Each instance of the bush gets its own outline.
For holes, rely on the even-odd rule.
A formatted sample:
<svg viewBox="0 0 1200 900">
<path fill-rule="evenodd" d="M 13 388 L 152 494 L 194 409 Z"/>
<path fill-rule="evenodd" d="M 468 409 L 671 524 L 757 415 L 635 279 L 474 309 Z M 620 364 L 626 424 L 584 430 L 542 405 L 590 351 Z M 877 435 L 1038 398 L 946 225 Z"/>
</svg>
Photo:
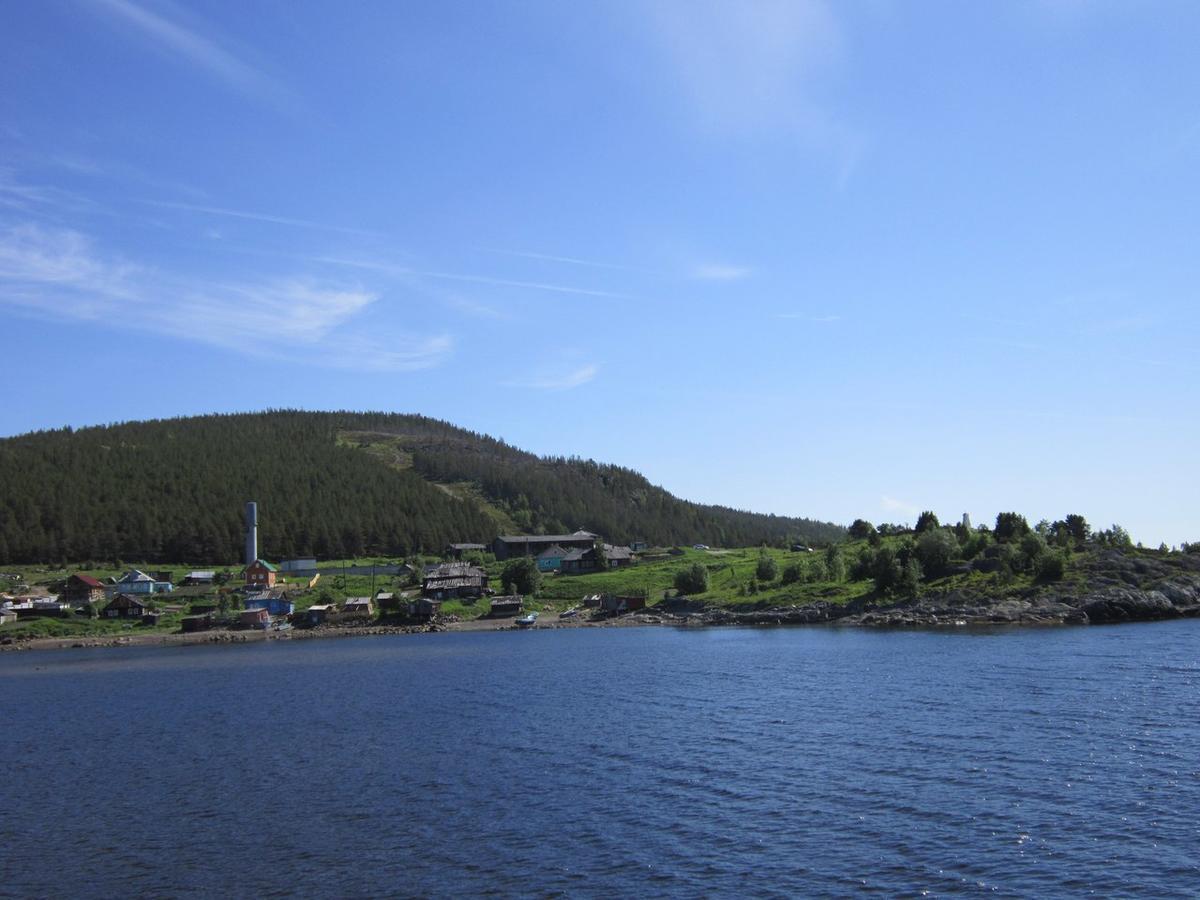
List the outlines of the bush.
<svg viewBox="0 0 1200 900">
<path fill-rule="evenodd" d="M 1133 545 L 1131 538 L 1127 531 L 1119 525 L 1114 524 L 1109 528 L 1096 533 L 1095 538 L 1099 544 L 1120 549 L 1130 549 Z"/>
<path fill-rule="evenodd" d="M 1064 577 L 1067 565 L 1067 555 L 1064 551 L 1057 552 L 1047 552 L 1037 559 L 1035 565 L 1035 572 L 1038 579 L 1045 581 L 1058 581 Z"/>
<path fill-rule="evenodd" d="M 804 572 L 803 567 L 798 563 L 790 563 L 783 569 L 780 581 L 784 585 L 794 584 L 803 580 Z"/>
<path fill-rule="evenodd" d="M 763 553 L 758 559 L 755 572 L 755 576 L 758 580 L 766 582 L 774 581 L 778 574 L 778 567 L 775 559 Z"/>
<path fill-rule="evenodd" d="M 988 531 L 981 528 L 973 531 L 962 541 L 960 553 L 963 558 L 969 560 L 974 559 L 984 552 L 992 543 L 992 538 Z"/>
<path fill-rule="evenodd" d="M 921 564 L 914 555 L 902 563 L 900 583 L 897 588 L 897 593 L 907 597 L 915 597 L 919 590 L 923 575 Z"/>
<path fill-rule="evenodd" d="M 810 582 L 820 582 L 828 580 L 829 574 L 826 566 L 823 560 L 819 558 L 809 558 L 806 568 L 806 581 Z"/>
<path fill-rule="evenodd" d="M 870 549 L 862 548 L 851 565 L 849 575 L 852 580 L 857 581 L 872 577 L 872 566 L 874 555 Z"/>
<path fill-rule="evenodd" d="M 1030 528 L 1026 519 L 1017 513 L 1013 512 L 1002 512 L 997 515 L 994 532 L 996 541 L 1000 543 L 1005 543 L 1019 539 L 1030 532 Z"/>
<path fill-rule="evenodd" d="M 676 572 L 674 579 L 674 586 L 680 594 L 696 594 L 708 592 L 709 587 L 709 574 L 707 568 L 701 564 L 697 563 Z"/>
<path fill-rule="evenodd" d="M 932 530 L 940 528 L 940 523 L 935 513 L 927 510 L 922 512 L 918 518 L 914 531 L 919 534 Z"/>
<path fill-rule="evenodd" d="M 916 557 L 924 570 L 934 577 L 938 577 L 947 573 L 950 563 L 959 553 L 959 544 L 952 530 L 948 528 L 935 528 L 922 533 L 914 550 Z"/>
<path fill-rule="evenodd" d="M 851 525 L 848 530 L 849 536 L 853 539 L 865 539 L 876 533 L 875 527 L 868 521 L 861 519 L 856 519 Z"/>
<path fill-rule="evenodd" d="M 900 581 L 902 574 L 902 567 L 894 547 L 890 545 L 883 545 L 876 551 L 871 561 L 870 572 L 877 591 L 881 593 L 890 593 Z"/>
<path fill-rule="evenodd" d="M 519 594 L 533 596 L 540 590 L 542 575 L 533 559 L 526 557 L 510 560 L 504 567 L 501 574 L 502 587 L 505 594 Z"/>
<path fill-rule="evenodd" d="M 835 544 L 831 544 L 826 548 L 825 555 L 825 567 L 828 580 L 836 582 L 840 582 L 844 580 L 846 576 L 846 567 L 840 547 Z"/>
<path fill-rule="evenodd" d="M 1022 557 L 1018 548 L 1011 544 L 1002 544 L 997 547 L 996 558 L 997 562 L 996 581 L 1002 585 L 1006 585 L 1011 582 L 1015 573 L 1021 569 Z"/>
<path fill-rule="evenodd" d="M 1038 560 L 1049 552 L 1048 546 L 1044 538 L 1036 532 L 1030 532 L 1021 538 L 1019 546 L 1022 559 L 1021 564 L 1023 569 L 1030 571 L 1036 570 Z"/>
</svg>

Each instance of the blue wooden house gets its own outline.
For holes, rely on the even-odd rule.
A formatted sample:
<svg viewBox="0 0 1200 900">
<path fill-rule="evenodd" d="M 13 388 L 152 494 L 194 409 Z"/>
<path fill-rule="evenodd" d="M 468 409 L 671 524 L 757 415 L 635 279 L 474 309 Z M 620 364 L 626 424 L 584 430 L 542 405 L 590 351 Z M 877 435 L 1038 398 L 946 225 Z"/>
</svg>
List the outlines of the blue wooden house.
<svg viewBox="0 0 1200 900">
<path fill-rule="evenodd" d="M 252 592 L 246 594 L 244 605 L 247 610 L 260 609 L 266 609 L 271 616 L 291 616 L 294 612 L 295 606 L 293 601 L 289 599 L 282 590 L 271 590 Z"/>
<path fill-rule="evenodd" d="M 536 561 L 538 569 L 543 572 L 560 571 L 562 567 L 563 558 L 569 552 L 557 543 L 538 554 Z"/>
<path fill-rule="evenodd" d="M 173 591 L 173 584 L 169 581 L 158 581 L 140 570 L 132 569 L 123 576 L 114 586 L 113 593 L 136 594 L 153 594 Z"/>
</svg>

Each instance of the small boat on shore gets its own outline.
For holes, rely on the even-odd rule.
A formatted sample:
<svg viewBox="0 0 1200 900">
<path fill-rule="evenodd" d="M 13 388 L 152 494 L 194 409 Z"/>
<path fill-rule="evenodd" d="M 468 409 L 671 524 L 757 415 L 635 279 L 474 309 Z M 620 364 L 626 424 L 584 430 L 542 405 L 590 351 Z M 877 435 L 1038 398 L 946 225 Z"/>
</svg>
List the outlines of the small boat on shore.
<svg viewBox="0 0 1200 900">
<path fill-rule="evenodd" d="M 533 626 L 537 621 L 539 614 L 535 611 L 528 614 L 517 619 L 516 623 L 519 627 L 526 628 Z"/>
</svg>

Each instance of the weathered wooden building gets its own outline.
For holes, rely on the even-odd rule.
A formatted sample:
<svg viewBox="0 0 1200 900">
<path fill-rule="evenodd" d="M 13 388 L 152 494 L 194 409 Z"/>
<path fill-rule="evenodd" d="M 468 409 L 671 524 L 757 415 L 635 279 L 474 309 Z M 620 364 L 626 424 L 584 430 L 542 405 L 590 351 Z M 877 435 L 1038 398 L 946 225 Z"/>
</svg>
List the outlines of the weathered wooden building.
<svg viewBox="0 0 1200 900">
<path fill-rule="evenodd" d="M 481 568 L 462 563 L 448 563 L 429 568 L 425 573 L 422 584 L 422 596 L 439 600 L 458 598 L 477 598 L 482 596 L 488 591 L 488 577 L 486 571 Z"/>
<path fill-rule="evenodd" d="M 408 613 L 410 617 L 420 619 L 431 619 L 440 613 L 442 604 L 441 600 L 424 597 L 412 600 L 408 604 Z"/>
<path fill-rule="evenodd" d="M 100 617 L 108 619 L 141 619 L 149 610 L 148 604 L 132 594 L 119 593 L 101 610 Z"/>
<path fill-rule="evenodd" d="M 490 603 L 489 616 L 499 618 L 519 615 L 523 608 L 523 598 L 518 595 L 492 597 Z"/>
<path fill-rule="evenodd" d="M 348 597 L 344 603 L 343 610 L 346 615 L 359 616 L 370 616 L 374 614 L 374 605 L 371 597 Z"/>
<path fill-rule="evenodd" d="M 603 548 L 603 561 L 599 556 L 594 545 L 587 548 L 576 548 L 563 557 L 561 571 L 565 574 L 583 574 L 608 569 L 628 566 L 633 564 L 633 555 L 629 548 L 605 544 Z"/>
<path fill-rule="evenodd" d="M 493 543 L 493 551 L 498 561 L 522 556 L 537 556 L 545 550 L 557 544 L 565 549 L 591 547 L 600 536 L 583 530 L 579 530 L 571 534 L 562 535 L 504 536 L 497 537 Z"/>
<path fill-rule="evenodd" d="M 82 573 L 72 575 L 68 578 L 62 591 L 59 596 L 61 600 L 76 605 L 87 604 L 100 601 L 106 596 L 104 583 L 92 576 Z"/>
<path fill-rule="evenodd" d="M 270 625 L 271 617 L 268 611 L 265 607 L 255 607 L 241 612 L 238 619 L 239 623 L 242 627 L 266 630 Z"/>
</svg>

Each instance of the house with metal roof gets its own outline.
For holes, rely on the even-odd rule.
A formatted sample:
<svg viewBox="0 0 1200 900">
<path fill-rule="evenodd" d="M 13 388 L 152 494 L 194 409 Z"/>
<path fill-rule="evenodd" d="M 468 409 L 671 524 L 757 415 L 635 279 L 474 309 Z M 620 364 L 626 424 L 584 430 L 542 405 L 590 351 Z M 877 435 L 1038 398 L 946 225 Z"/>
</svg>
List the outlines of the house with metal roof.
<svg viewBox="0 0 1200 900">
<path fill-rule="evenodd" d="M 262 559 L 257 559 L 244 569 L 245 584 L 249 587 L 266 588 L 273 588 L 276 582 L 278 570 L 276 566 Z"/>
<path fill-rule="evenodd" d="M 173 591 L 173 584 L 168 581 L 159 581 L 142 571 L 135 569 L 131 569 L 109 589 L 112 593 L 139 594 L 153 594 Z"/>
<path fill-rule="evenodd" d="M 270 589 L 266 590 L 248 592 L 245 597 L 244 603 L 245 609 L 265 608 L 271 616 L 289 616 L 294 612 L 295 604 L 282 589 Z"/>
<path fill-rule="evenodd" d="M 73 605 L 86 604 L 102 600 L 105 596 L 105 586 L 101 581 L 89 575 L 82 573 L 78 573 L 70 576 L 60 594 L 60 599 Z"/>
<path fill-rule="evenodd" d="M 633 564 L 633 552 L 627 547 L 603 544 L 603 561 L 597 556 L 595 545 L 585 549 L 576 548 L 563 557 L 561 571 L 565 574 L 582 574 L 607 569 L 624 567 Z"/>
<path fill-rule="evenodd" d="M 137 597 L 129 594 L 120 593 L 100 611 L 101 618 L 112 619 L 122 618 L 127 619 L 141 619 L 149 610 L 148 604 Z"/>
<path fill-rule="evenodd" d="M 422 584 L 422 596 L 440 600 L 458 598 L 478 598 L 487 591 L 489 580 L 485 570 L 465 563 L 447 563 L 428 568 L 425 573 Z"/>
<path fill-rule="evenodd" d="M 522 556 L 536 557 L 543 551 L 557 544 L 566 549 L 591 547 L 600 536 L 584 530 L 578 530 L 572 534 L 558 535 L 522 535 L 497 537 L 493 543 L 493 552 L 498 560 L 502 560 Z"/>
<path fill-rule="evenodd" d="M 563 559 L 569 552 L 559 544 L 555 544 L 538 554 L 536 561 L 537 567 L 540 571 L 545 572 L 560 571 L 562 566 Z"/>
</svg>

